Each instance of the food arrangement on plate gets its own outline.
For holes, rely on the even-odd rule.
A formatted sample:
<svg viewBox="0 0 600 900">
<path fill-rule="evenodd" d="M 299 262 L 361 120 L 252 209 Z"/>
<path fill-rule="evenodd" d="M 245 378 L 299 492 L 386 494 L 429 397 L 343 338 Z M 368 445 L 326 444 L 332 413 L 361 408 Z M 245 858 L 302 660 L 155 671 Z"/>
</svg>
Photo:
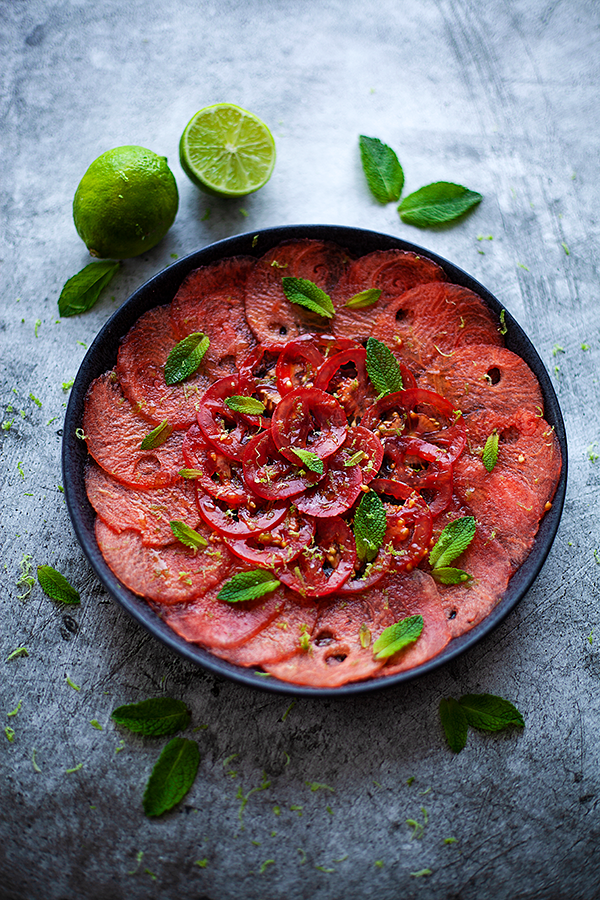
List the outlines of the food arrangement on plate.
<svg viewBox="0 0 600 900">
<path fill-rule="evenodd" d="M 258 668 L 280 681 L 325 689 L 406 672 L 438 656 L 451 642 L 479 624 L 493 611 L 531 550 L 540 522 L 554 498 L 562 463 L 559 442 L 544 417 L 544 401 L 536 376 L 520 357 L 504 346 L 503 324 L 474 291 L 449 281 L 442 267 L 419 253 L 398 249 L 376 250 L 361 256 L 325 239 L 303 238 L 282 242 L 260 257 L 231 255 L 190 272 L 171 302 L 145 311 L 121 342 L 116 367 L 93 380 L 84 402 L 83 429 L 90 457 L 85 474 L 87 495 L 96 513 L 95 538 L 107 564 L 122 584 L 145 600 L 178 636 L 237 666 Z"/>
</svg>

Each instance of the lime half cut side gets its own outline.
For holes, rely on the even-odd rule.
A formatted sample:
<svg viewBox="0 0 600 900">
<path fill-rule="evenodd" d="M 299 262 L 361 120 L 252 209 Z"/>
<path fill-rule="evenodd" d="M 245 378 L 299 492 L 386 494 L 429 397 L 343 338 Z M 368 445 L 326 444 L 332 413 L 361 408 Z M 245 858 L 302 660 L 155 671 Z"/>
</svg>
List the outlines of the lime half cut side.
<svg viewBox="0 0 600 900">
<path fill-rule="evenodd" d="M 195 114 L 185 128 L 180 141 L 180 161 L 185 172 L 196 185 L 209 193 L 227 197 L 241 197 L 258 190 L 270 179 L 275 163 L 276 154 L 274 140 L 267 126 L 255 115 L 235 105 L 227 103 L 219 103 L 204 108 Z"/>
</svg>

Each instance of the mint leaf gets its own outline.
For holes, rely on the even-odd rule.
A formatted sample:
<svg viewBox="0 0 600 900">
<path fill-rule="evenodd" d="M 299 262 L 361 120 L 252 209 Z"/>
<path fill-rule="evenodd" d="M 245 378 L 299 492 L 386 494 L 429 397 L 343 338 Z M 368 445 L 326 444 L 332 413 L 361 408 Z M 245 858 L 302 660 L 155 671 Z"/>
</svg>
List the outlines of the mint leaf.
<svg viewBox="0 0 600 900">
<path fill-rule="evenodd" d="M 464 710 L 454 698 L 441 699 L 439 709 L 440 717 L 443 729 L 450 749 L 456 753 L 460 752 L 464 748 L 466 744 L 468 729 L 468 721 Z"/>
<path fill-rule="evenodd" d="M 300 448 L 301 449 L 292 448 L 303 464 L 309 470 L 318 474 L 323 474 L 324 470 L 323 460 L 316 453 Z"/>
<path fill-rule="evenodd" d="M 379 496 L 373 491 L 363 494 L 354 518 L 354 533 L 358 558 L 370 562 L 376 558 L 379 549 L 383 543 L 387 525 L 385 509 Z"/>
<path fill-rule="evenodd" d="M 241 395 L 235 395 L 226 398 L 224 402 L 226 406 L 234 411 L 249 415 L 262 415 L 266 409 L 265 404 L 255 398 Z"/>
<path fill-rule="evenodd" d="M 209 346 L 209 338 L 202 333 L 192 333 L 182 340 L 171 351 L 164 366 L 164 375 L 166 384 L 171 385 L 181 382 L 196 372 Z"/>
<path fill-rule="evenodd" d="M 487 439 L 482 454 L 482 462 L 488 473 L 492 472 L 496 464 L 498 456 L 499 440 L 499 433 L 494 429 Z"/>
<path fill-rule="evenodd" d="M 372 383 L 379 394 L 384 395 L 403 390 L 403 381 L 399 366 L 395 358 L 387 346 L 373 337 L 368 337 L 366 351 L 366 369 Z"/>
<path fill-rule="evenodd" d="M 171 809 L 186 795 L 194 782 L 200 761 L 200 752 L 196 741 L 175 737 L 166 745 L 153 769 L 145 789 L 143 800 L 144 813 L 148 816 L 158 816 Z"/>
<path fill-rule="evenodd" d="M 331 318 L 334 316 L 335 312 L 331 298 L 326 293 L 310 280 L 286 276 L 282 278 L 282 285 L 285 296 L 290 302 L 300 305 L 317 314 L 324 317 Z"/>
<path fill-rule="evenodd" d="M 360 135 L 359 140 L 360 151 L 363 170 L 370 190 L 374 197 L 383 204 L 399 199 L 404 182 L 404 174 L 395 152 L 387 145 L 378 139 Z"/>
<path fill-rule="evenodd" d="M 395 654 L 405 647 L 415 642 L 421 634 L 424 626 L 424 621 L 422 615 L 414 615 L 403 619 L 391 626 L 385 629 L 373 645 L 373 652 L 376 659 L 380 659 L 387 658 Z"/>
<path fill-rule="evenodd" d="M 227 582 L 220 591 L 216 598 L 228 602 L 241 602 L 255 599 L 275 590 L 280 584 L 273 573 L 260 569 L 240 572 Z"/>
<path fill-rule="evenodd" d="M 448 223 L 454 221 L 482 200 L 482 195 L 457 184 L 446 182 L 437 182 L 424 187 L 404 198 L 398 207 L 398 211 L 402 220 L 407 223 L 419 227 L 429 227 Z"/>
<path fill-rule="evenodd" d="M 356 294 L 347 301 L 344 305 L 345 308 L 354 309 L 360 309 L 367 308 L 377 303 L 381 295 L 382 291 L 381 289 L 370 288 Z"/>
<path fill-rule="evenodd" d="M 169 523 L 175 538 L 186 546 L 196 550 L 200 548 L 208 546 L 208 541 L 201 535 L 181 520 L 174 520 Z"/>
<path fill-rule="evenodd" d="M 134 732 L 146 735 L 155 736 L 170 735 L 189 726 L 191 714 L 183 701 L 166 697 L 150 698 L 134 704 L 120 706 L 113 711 L 111 717 L 116 723 L 125 727 Z"/>
<path fill-rule="evenodd" d="M 155 449 L 165 443 L 172 433 L 173 428 L 166 419 L 145 436 L 140 445 L 139 449 L 143 451 Z"/>
<path fill-rule="evenodd" d="M 431 574 L 435 581 L 444 584 L 451 585 L 460 584 L 473 579 L 472 576 L 461 569 L 449 567 L 436 567 L 432 569 Z"/>
<path fill-rule="evenodd" d="M 47 596 L 54 600 L 70 604 L 76 604 L 80 603 L 80 597 L 79 593 L 68 581 L 61 573 L 49 566 L 38 566 L 37 571 L 38 580 L 42 589 Z"/>
<path fill-rule="evenodd" d="M 63 288 L 58 301 L 59 314 L 64 317 L 68 317 L 88 311 L 97 301 L 104 287 L 108 285 L 120 266 L 119 262 L 107 260 L 88 264 L 78 273 L 67 281 Z"/>
<path fill-rule="evenodd" d="M 464 552 L 471 542 L 475 534 L 476 528 L 475 518 L 471 516 L 465 516 L 449 523 L 443 530 L 437 542 L 429 554 L 429 561 L 434 569 L 444 568 L 457 557 Z"/>
<path fill-rule="evenodd" d="M 460 698 L 459 703 L 469 725 L 478 729 L 491 732 L 499 731 L 511 726 L 524 727 L 524 721 L 522 715 L 512 703 L 500 697 L 489 694 L 468 694 Z"/>
</svg>

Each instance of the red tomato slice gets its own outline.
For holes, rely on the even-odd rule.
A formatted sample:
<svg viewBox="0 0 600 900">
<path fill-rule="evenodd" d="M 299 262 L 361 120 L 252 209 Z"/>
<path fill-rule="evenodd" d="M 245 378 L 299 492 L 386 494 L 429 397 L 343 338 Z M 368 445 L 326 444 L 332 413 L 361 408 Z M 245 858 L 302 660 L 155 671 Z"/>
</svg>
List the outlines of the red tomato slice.
<svg viewBox="0 0 600 900">
<path fill-rule="evenodd" d="M 258 499 L 254 501 L 250 499 L 247 503 L 236 508 L 232 508 L 228 503 L 206 494 L 198 487 L 197 494 L 197 504 L 200 515 L 204 522 L 215 531 L 222 535 L 244 538 L 256 533 L 268 530 L 281 522 L 286 516 L 288 505 L 286 501 L 270 504 Z"/>
<path fill-rule="evenodd" d="M 315 388 L 326 391 L 334 396 L 343 408 L 350 422 L 360 421 L 366 410 L 374 404 L 378 395 L 370 380 L 366 368 L 366 351 L 363 346 L 344 350 L 329 358 L 320 368 L 314 383 Z"/>
<path fill-rule="evenodd" d="M 294 462 L 299 459 L 294 449 L 304 449 L 312 452 L 324 459 L 333 454 L 345 441 L 347 432 L 346 417 L 342 408 L 333 397 L 322 391 L 311 388 L 300 388 L 292 391 L 283 398 L 274 412 L 271 430 L 276 447 L 286 458 Z"/>
<path fill-rule="evenodd" d="M 380 549 L 375 560 L 369 563 L 356 558 L 354 570 L 350 578 L 343 583 L 338 590 L 341 595 L 363 593 L 378 583 L 386 574 L 390 569 L 393 559 L 392 554 L 385 544 Z"/>
<path fill-rule="evenodd" d="M 361 426 L 355 426 L 348 429 L 348 434 L 343 449 L 346 453 L 345 465 L 350 464 L 355 459 L 361 470 L 363 483 L 368 484 L 378 473 L 383 460 L 384 448 L 376 434 Z"/>
<path fill-rule="evenodd" d="M 317 373 L 324 360 L 322 353 L 318 350 L 312 341 L 298 339 L 285 345 L 279 357 L 276 370 L 277 384 L 280 394 L 284 396 L 294 389 L 301 387 L 309 387 L 313 385 Z"/>
<path fill-rule="evenodd" d="M 249 415 L 233 411 L 225 404 L 225 400 L 234 395 L 239 395 L 251 397 L 256 387 L 255 381 L 237 376 L 229 376 L 214 383 L 203 395 L 197 417 L 200 428 L 207 441 L 221 453 L 233 460 L 241 461 L 245 447 L 252 437 L 265 426 L 261 415 Z"/>
<path fill-rule="evenodd" d="M 398 437 L 384 439 L 384 457 L 378 479 L 388 479 L 394 482 L 400 482 L 421 494 L 428 503 L 432 517 L 436 517 L 447 508 L 451 501 L 453 486 L 452 466 L 446 453 L 438 447 L 417 438 L 407 437 Z"/>
<path fill-rule="evenodd" d="M 353 504 L 361 492 L 363 481 L 362 471 L 359 465 L 349 466 L 344 465 L 351 459 L 354 454 L 352 450 L 344 446 L 328 459 L 327 463 L 328 467 L 327 472 L 319 484 L 294 499 L 294 503 L 301 512 L 319 518 L 327 518 L 340 515 L 348 510 Z"/>
<path fill-rule="evenodd" d="M 377 492 L 393 498 L 393 502 L 384 504 L 386 508 L 387 526 L 384 545 L 390 552 L 393 558 L 391 568 L 396 571 L 410 571 L 420 563 L 428 551 L 432 532 L 432 518 L 431 513 L 424 499 L 409 486 L 396 481 L 385 479 L 375 479 L 370 487 Z M 402 505 L 397 505 L 397 500 Z"/>
<path fill-rule="evenodd" d="M 244 453 L 243 460 L 244 479 L 249 489 L 259 496 L 267 500 L 276 501 L 297 496 L 317 483 L 323 476 L 305 469 L 291 462 L 279 453 L 272 439 L 272 430 L 268 429 L 251 440 Z"/>
<path fill-rule="evenodd" d="M 271 569 L 275 567 L 284 566 L 298 557 L 304 548 L 310 543 L 315 531 L 315 523 L 314 519 L 302 515 L 291 506 L 283 521 L 274 527 L 251 536 L 245 539 L 224 536 L 224 541 L 235 555 L 248 562 L 264 568 Z"/>
<path fill-rule="evenodd" d="M 315 536 L 306 548 L 293 562 L 282 568 L 276 570 L 277 578 L 303 596 L 310 597 L 321 597 L 336 591 L 350 576 L 354 571 L 356 556 L 354 540 L 351 530 L 340 517 L 317 519 Z"/>
<path fill-rule="evenodd" d="M 240 506 L 249 502 L 253 495 L 244 480 L 242 466 L 216 451 L 205 439 L 198 425 L 193 425 L 188 431 L 183 439 L 182 452 L 183 458 L 187 467 L 198 472 L 196 480 L 201 489 L 216 498 L 223 501 L 232 506 Z"/>
</svg>

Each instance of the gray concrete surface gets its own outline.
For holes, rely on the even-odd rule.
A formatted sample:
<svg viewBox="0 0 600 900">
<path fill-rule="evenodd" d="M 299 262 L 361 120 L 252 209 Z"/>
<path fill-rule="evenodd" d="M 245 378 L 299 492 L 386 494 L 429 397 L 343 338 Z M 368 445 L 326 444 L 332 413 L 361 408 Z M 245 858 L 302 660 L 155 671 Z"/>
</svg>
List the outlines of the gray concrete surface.
<svg viewBox="0 0 600 900">
<path fill-rule="evenodd" d="M 599 5 L 591 0 L 456 0 L 256 2 L 198 0 L 0 0 L 1 231 L 2 497 L 0 768 L 0 900 L 138 900 L 152 898 L 280 900 L 350 898 L 591 898 L 600 896 L 599 551 L 600 482 L 598 262 Z M 303 222 L 351 224 L 402 236 L 454 261 L 488 286 L 524 326 L 551 373 L 565 416 L 570 446 L 570 480 L 564 515 L 554 547 L 536 583 L 503 625 L 453 664 L 400 689 L 345 702 L 297 700 L 254 692 L 205 673 L 168 652 L 123 613 L 96 582 L 73 535 L 60 489 L 60 445 L 66 390 L 96 332 L 133 289 L 178 257 L 219 238 L 268 226 Z M 127 262 L 96 308 L 85 316 L 58 320 L 57 299 L 64 282 L 88 261 L 70 217 L 73 192 L 86 167 L 103 150 L 131 142 L 167 155 L 180 187 L 180 212 L 167 238 L 149 254 Z M 269 185 L 242 203 L 208 200 L 185 178 L 177 158 L 178 137 L 194 111 L 219 99 L 237 102 L 270 123 L 277 143 L 278 163 Z M 202 756 L 198 778 L 184 802 L 159 820 L 145 819 L 140 802 L 145 782 L 164 742 L 122 732 L 109 721 L 114 707 L 164 693 L 185 700 L 194 713 L 188 736 L 198 740 Z M 434 180 L 458 181 L 485 195 L 479 209 L 454 228 L 423 232 L 402 224 L 392 204 L 383 208 L 370 198 L 360 171 L 358 133 L 379 137 L 395 147 L 406 172 L 406 193 Z M 493 692 L 515 701 L 527 721 L 523 734 L 471 735 L 465 750 L 455 757 L 445 745 L 437 712 L 441 696 Z M 68 610 L 44 597 L 37 583 L 24 601 L 17 586 L 23 554 L 60 569 L 82 591 L 82 605 Z M 406 819 L 426 822 L 418 839 Z M 30 655 L 6 660 L 21 645 Z"/>
</svg>

